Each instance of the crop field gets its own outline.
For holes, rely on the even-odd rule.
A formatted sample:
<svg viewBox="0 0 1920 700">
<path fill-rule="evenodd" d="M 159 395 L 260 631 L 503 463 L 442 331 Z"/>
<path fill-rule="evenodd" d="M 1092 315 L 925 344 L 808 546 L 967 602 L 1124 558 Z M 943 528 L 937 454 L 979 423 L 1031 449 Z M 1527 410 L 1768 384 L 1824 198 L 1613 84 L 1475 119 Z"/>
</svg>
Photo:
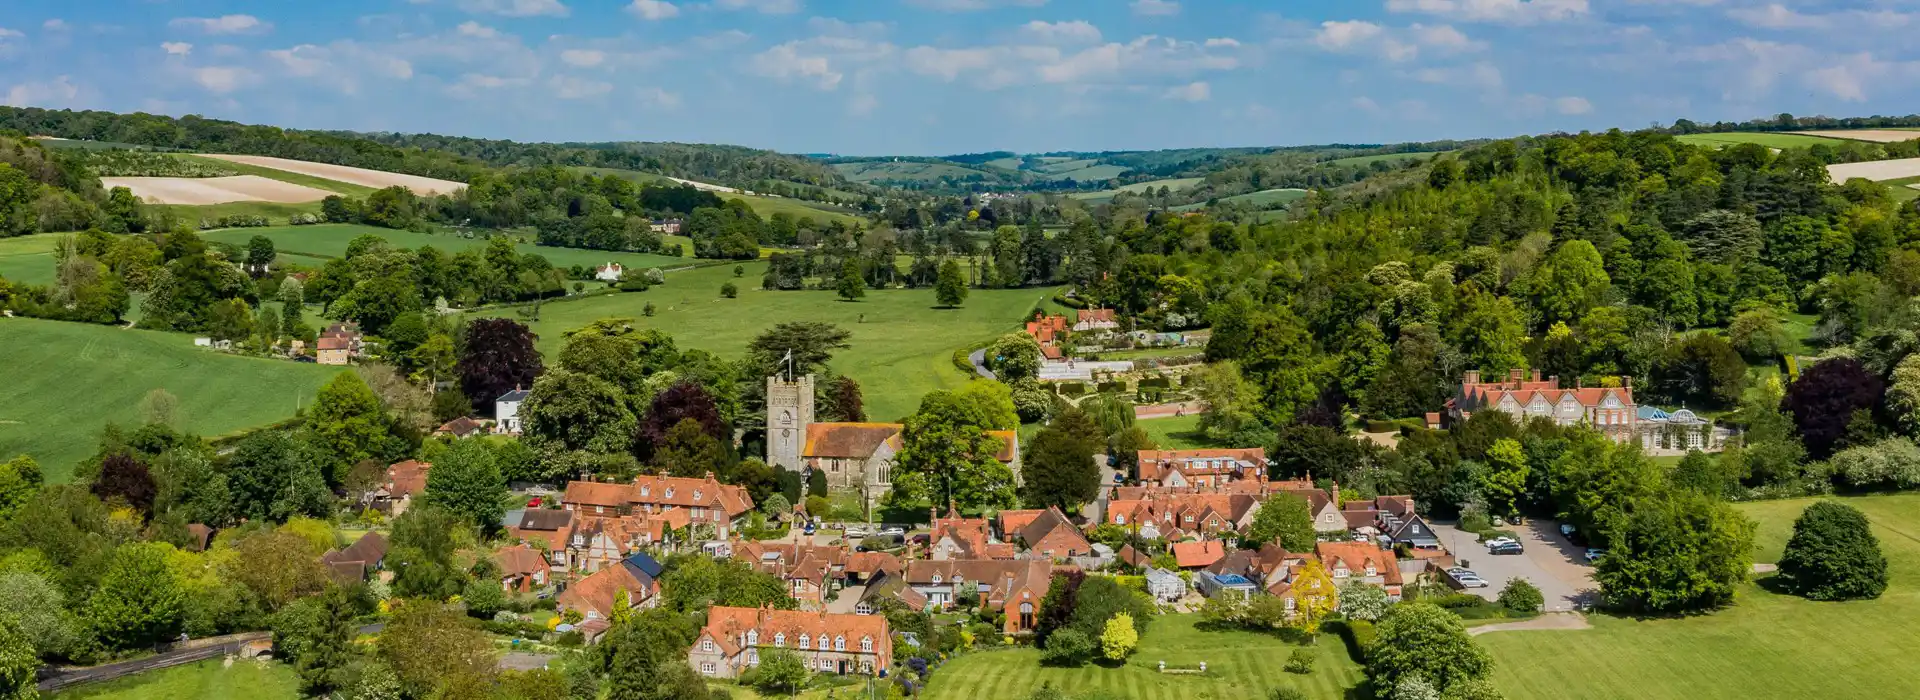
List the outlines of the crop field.
<svg viewBox="0 0 1920 700">
<path fill-rule="evenodd" d="M 214 154 L 206 154 L 201 157 L 244 165 L 250 165 L 377 189 L 395 186 L 407 187 L 420 196 L 452 192 L 466 188 L 465 183 L 340 165 L 262 156 Z"/>
<path fill-rule="evenodd" d="M 731 359 L 743 355 L 752 337 L 783 321 L 825 321 L 851 331 L 850 348 L 839 352 L 833 368 L 858 380 L 863 387 L 868 413 L 875 420 L 894 420 L 910 414 L 927 391 L 960 386 L 969 378 L 952 364 L 952 352 L 972 342 L 990 339 L 1018 329 L 1031 310 L 1053 296 L 1055 289 L 971 290 L 962 308 L 937 309 L 933 289 L 869 289 L 861 302 L 841 302 L 832 291 L 767 291 L 759 288 L 765 262 L 746 262 L 743 277 L 733 277 L 733 264 L 668 273 L 666 284 L 641 292 L 602 296 L 544 304 L 538 322 L 518 317 L 518 310 L 491 310 L 486 315 L 512 317 L 529 324 L 539 336 L 539 349 L 550 358 L 564 345 L 565 333 L 602 318 L 624 317 L 671 334 L 681 347 L 706 350 Z M 739 287 L 738 299 L 720 297 L 720 285 L 730 281 Z M 648 303 L 656 306 L 656 316 L 646 318 L 642 312 Z"/>
<path fill-rule="evenodd" d="M 347 196 L 363 198 L 376 190 L 375 188 L 334 179 L 258 165 L 253 163 L 230 160 L 223 160 L 202 155 L 179 154 L 174 157 L 185 159 L 202 160 L 236 172 L 326 191 Z"/>
<path fill-rule="evenodd" d="M 1078 668 L 1041 667 L 1038 650 L 1029 648 L 971 653 L 950 661 L 930 678 L 925 691 L 925 700 L 978 700 L 1023 698 L 1046 683 L 1078 696 L 1087 692 L 1116 700 L 1257 700 L 1282 687 L 1295 687 L 1316 700 L 1338 700 L 1357 696 L 1365 675 L 1336 636 L 1324 636 L 1313 648 L 1318 656 L 1313 674 L 1296 675 L 1283 671 L 1289 655 L 1298 647 L 1272 635 L 1241 631 L 1203 631 L 1196 628 L 1197 614 L 1158 616 L 1141 639 L 1137 652 L 1124 664 L 1117 667 L 1094 665 Z M 1205 674 L 1165 674 L 1157 669 L 1163 660 L 1170 669 L 1195 669 L 1202 661 L 1208 666 Z"/>
<path fill-rule="evenodd" d="M 865 219 L 831 205 L 788 198 L 769 197 L 741 194 L 719 193 L 723 199 L 738 199 L 746 202 L 750 208 L 763 218 L 769 218 L 776 213 L 786 213 L 795 218 L 810 217 L 817 222 L 840 221 L 845 224 L 861 223 Z M 579 167 L 575 170 L 600 176 L 615 175 L 638 183 L 651 184 L 675 180 L 658 174 L 627 170 Z"/>
<path fill-rule="evenodd" d="M 1896 143 L 1920 138 L 1920 132 L 1897 129 L 1858 129 L 1852 130 L 1805 131 L 1794 133 L 1812 136 L 1882 143 Z"/>
<path fill-rule="evenodd" d="M 1477 637 L 1496 657 L 1495 680 L 1507 697 L 1687 699 L 1692 700 L 1805 697 L 1851 698 L 1908 697 L 1920 682 L 1920 664 L 1902 652 L 1913 637 L 1911 622 L 1920 612 L 1920 495 L 1902 494 L 1844 499 L 1867 514 L 1890 564 L 1891 585 L 1879 600 L 1825 604 L 1771 593 L 1752 583 L 1743 587 L 1734 607 L 1691 618 L 1638 620 L 1593 615 L 1590 630 L 1499 632 Z M 1742 504 L 1738 507 L 1757 522 L 1756 562 L 1775 562 L 1780 557 L 1795 519 L 1812 498 Z"/>
<path fill-rule="evenodd" d="M 265 236 L 274 242 L 277 250 L 283 255 L 293 254 L 311 258 L 338 257 L 344 255 L 349 243 L 361 235 L 376 235 L 399 247 L 414 249 L 429 245 L 450 253 L 473 248 L 484 248 L 489 241 L 480 237 L 468 238 L 452 233 L 431 234 L 350 224 L 321 224 L 319 225 L 229 229 L 207 232 L 202 235 L 209 241 L 220 241 L 244 247 L 253 236 Z M 522 243 L 515 246 L 522 252 L 543 255 L 556 267 L 595 266 L 617 261 L 626 267 L 671 267 L 692 264 L 692 259 L 657 255 L 542 246 Z M 314 264 L 310 259 L 301 263 Z"/>
<path fill-rule="evenodd" d="M 319 201 L 334 193 L 329 191 L 252 175 L 240 175 L 227 177 L 198 178 L 184 177 L 103 177 L 100 182 L 104 188 L 126 187 L 144 203 L 174 205 L 206 205 L 239 202 L 303 203 Z"/>
<path fill-rule="evenodd" d="M 1803 148 L 1822 143 L 1831 144 L 1836 143 L 1833 139 L 1796 133 L 1780 132 L 1728 132 L 1723 133 L 1688 134 L 1675 137 L 1680 142 L 1716 148 L 1746 143 L 1753 143 L 1772 148 L 1782 149 L 1789 148 Z"/>
<path fill-rule="evenodd" d="M 1330 165 L 1369 165 L 1375 162 L 1399 163 L 1405 161 L 1427 159 L 1437 155 L 1437 153 L 1393 153 L 1343 158 L 1327 161 L 1323 164 Z"/>
<path fill-rule="evenodd" d="M 50 696 L 54 700 L 292 700 L 301 697 L 298 679 L 291 665 L 264 659 L 256 661 L 239 661 L 227 668 L 218 660 L 158 670 L 113 681 L 79 686 Z"/>
<path fill-rule="evenodd" d="M 178 398 L 180 427 L 210 437 L 270 423 L 292 416 L 297 409 L 311 404 L 317 389 L 340 368 L 275 360 L 232 356 L 194 347 L 191 336 L 106 326 L 19 318 L 0 318 L 0 367 L 7 367 L 9 379 L 0 385 L 0 455 L 30 454 L 39 460 L 51 481 L 67 481 L 75 463 L 92 453 L 101 427 L 110 422 L 129 424 L 139 420 L 138 403 L 152 389 L 164 389 Z"/>
<path fill-rule="evenodd" d="M 1015 157 L 1006 157 L 984 162 L 982 165 L 1009 170 L 1016 170 L 1020 169 L 1023 163 L 1022 159 Z"/>
<path fill-rule="evenodd" d="M 1123 166 L 1107 164 L 1092 164 L 1085 167 L 1061 171 L 1053 171 L 1046 173 L 1049 178 L 1055 180 L 1063 180 L 1070 179 L 1080 182 L 1094 182 L 1108 180 L 1118 177 L 1128 172 L 1129 168 Z"/>
<path fill-rule="evenodd" d="M 67 234 L 48 233 L 6 238 L 0 238 L 0 277 L 10 281 L 39 285 L 53 283 L 55 275 L 53 252 L 57 239 Z"/>
</svg>

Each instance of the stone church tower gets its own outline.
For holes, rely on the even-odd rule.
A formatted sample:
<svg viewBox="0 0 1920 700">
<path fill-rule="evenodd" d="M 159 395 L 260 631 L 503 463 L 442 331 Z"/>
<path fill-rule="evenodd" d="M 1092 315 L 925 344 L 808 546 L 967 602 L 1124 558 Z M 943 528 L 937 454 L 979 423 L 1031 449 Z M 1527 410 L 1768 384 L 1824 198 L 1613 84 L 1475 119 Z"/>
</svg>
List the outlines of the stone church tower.
<svg viewBox="0 0 1920 700">
<path fill-rule="evenodd" d="M 802 473 L 806 469 L 801 454 L 805 442 L 808 426 L 814 422 L 814 377 L 810 374 L 788 382 L 778 375 L 767 377 L 767 429 L 766 434 L 767 454 L 766 461 L 769 466 Z"/>
</svg>

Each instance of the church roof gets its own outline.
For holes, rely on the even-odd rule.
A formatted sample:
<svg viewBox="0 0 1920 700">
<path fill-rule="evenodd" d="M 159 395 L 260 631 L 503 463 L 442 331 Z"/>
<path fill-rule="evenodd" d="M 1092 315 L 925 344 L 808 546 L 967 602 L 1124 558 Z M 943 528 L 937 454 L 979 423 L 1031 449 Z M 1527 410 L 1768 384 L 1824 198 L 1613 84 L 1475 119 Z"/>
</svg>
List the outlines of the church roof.
<svg viewBox="0 0 1920 700">
<path fill-rule="evenodd" d="M 898 423 L 814 423 L 807 426 L 807 434 L 801 455 L 806 457 L 868 459 L 883 444 L 892 444 L 897 450 L 900 446 L 900 435 L 904 426 Z"/>
</svg>

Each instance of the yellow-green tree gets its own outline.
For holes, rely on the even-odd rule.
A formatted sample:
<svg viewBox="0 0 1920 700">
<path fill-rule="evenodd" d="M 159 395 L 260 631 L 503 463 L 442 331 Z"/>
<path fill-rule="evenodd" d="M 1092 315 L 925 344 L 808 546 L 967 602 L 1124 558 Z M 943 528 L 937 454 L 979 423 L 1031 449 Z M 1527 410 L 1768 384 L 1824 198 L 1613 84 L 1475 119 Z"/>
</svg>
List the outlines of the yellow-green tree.
<svg viewBox="0 0 1920 700">
<path fill-rule="evenodd" d="M 1101 636 L 1101 644 L 1103 655 L 1108 659 L 1114 661 L 1122 661 L 1132 654 L 1137 647 L 1140 638 L 1129 613 L 1118 613 L 1107 621 Z"/>
<path fill-rule="evenodd" d="M 1323 566 L 1310 563 L 1301 569 L 1300 573 L 1292 583 L 1292 592 L 1295 598 L 1295 615 L 1290 621 L 1293 626 L 1302 630 L 1309 636 L 1317 635 L 1321 621 L 1339 608 L 1339 596 L 1337 587 L 1329 574 Z"/>
<path fill-rule="evenodd" d="M 1489 450 L 1486 467 L 1479 479 L 1482 490 L 1491 508 L 1499 515 L 1511 515 L 1518 512 L 1521 499 L 1525 498 L 1526 486 L 1530 469 L 1521 445 L 1518 441 L 1508 438 L 1503 438 L 1496 441 Z"/>
</svg>

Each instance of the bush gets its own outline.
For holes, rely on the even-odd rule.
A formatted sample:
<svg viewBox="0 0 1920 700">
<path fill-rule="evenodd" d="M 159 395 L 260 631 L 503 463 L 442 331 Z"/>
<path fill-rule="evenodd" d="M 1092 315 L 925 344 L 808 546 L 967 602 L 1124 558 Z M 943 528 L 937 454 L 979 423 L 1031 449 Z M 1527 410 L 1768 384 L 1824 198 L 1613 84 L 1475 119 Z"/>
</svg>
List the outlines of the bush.
<svg viewBox="0 0 1920 700">
<path fill-rule="evenodd" d="M 1055 385 L 1059 394 L 1063 396 L 1079 396 L 1086 393 L 1086 385 L 1079 382 L 1064 382 Z"/>
<path fill-rule="evenodd" d="M 1094 653 L 1096 646 L 1093 639 L 1078 630 L 1070 629 L 1061 629 L 1052 633 L 1048 638 L 1040 660 L 1044 665 L 1063 667 L 1077 667 L 1086 664 Z"/>
<path fill-rule="evenodd" d="M 1396 432 L 1398 429 L 1398 425 L 1391 421 L 1385 420 L 1368 420 L 1365 422 L 1366 432 L 1375 433 Z"/>
<path fill-rule="evenodd" d="M 726 282 L 721 287 L 720 292 L 723 297 L 730 299 L 737 298 L 738 290 L 737 286 L 731 282 Z"/>
<path fill-rule="evenodd" d="M 1127 384 L 1123 381 L 1110 381 L 1099 383 L 1098 388 L 1099 392 L 1104 393 L 1122 393 L 1127 391 Z"/>
<path fill-rule="evenodd" d="M 1486 600 L 1477 595 L 1468 593 L 1453 593 L 1431 598 L 1422 598 L 1421 602 L 1431 603 L 1440 607 L 1449 609 L 1462 608 L 1472 608 L 1481 607 L 1487 604 Z"/>
<path fill-rule="evenodd" d="M 1152 377 L 1143 379 L 1138 382 L 1138 386 L 1140 390 L 1154 389 L 1159 389 L 1163 390 L 1171 388 L 1171 380 L 1165 377 Z"/>
<path fill-rule="evenodd" d="M 1329 623 L 1347 646 L 1350 656 L 1356 660 L 1364 662 L 1377 636 L 1374 623 L 1363 620 L 1344 620 L 1336 625 Z"/>
<path fill-rule="evenodd" d="M 1500 605 L 1513 612 L 1530 614 L 1539 612 L 1544 604 L 1544 594 L 1533 584 L 1524 578 L 1515 578 L 1499 593 L 1498 600 Z"/>
<path fill-rule="evenodd" d="M 1297 674 L 1310 674 L 1314 671 L 1315 653 L 1311 648 L 1301 647 L 1295 649 L 1290 655 L 1285 666 L 1287 672 Z"/>
<path fill-rule="evenodd" d="M 1056 295 L 1051 300 L 1056 304 L 1065 307 L 1076 309 L 1083 309 L 1088 308 L 1088 303 L 1078 298 L 1072 298 L 1061 295 Z"/>
<path fill-rule="evenodd" d="M 1864 515 L 1852 506 L 1832 501 L 1820 501 L 1808 507 L 1796 521 L 1794 531 L 1779 565 L 1778 583 L 1787 591 L 1810 599 L 1827 601 L 1878 598 L 1887 586 L 1887 563 Z"/>
</svg>

